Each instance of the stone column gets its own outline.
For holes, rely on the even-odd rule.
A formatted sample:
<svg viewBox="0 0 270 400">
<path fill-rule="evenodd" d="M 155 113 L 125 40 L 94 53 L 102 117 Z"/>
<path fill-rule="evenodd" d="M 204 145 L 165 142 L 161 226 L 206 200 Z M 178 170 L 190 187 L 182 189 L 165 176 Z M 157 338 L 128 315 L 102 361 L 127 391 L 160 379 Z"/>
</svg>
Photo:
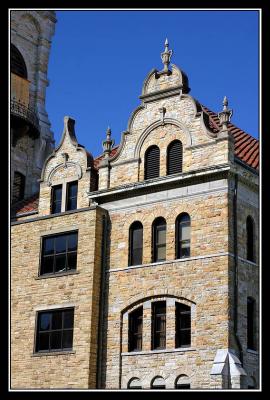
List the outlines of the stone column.
<svg viewBox="0 0 270 400">
<path fill-rule="evenodd" d="M 151 301 L 149 300 L 143 304 L 143 331 L 142 350 L 145 351 L 150 351 L 151 349 L 151 324 L 152 314 L 151 305 Z"/>
<path fill-rule="evenodd" d="M 174 349 L 175 347 L 175 299 L 171 298 L 168 298 L 166 302 L 166 349 Z"/>
</svg>

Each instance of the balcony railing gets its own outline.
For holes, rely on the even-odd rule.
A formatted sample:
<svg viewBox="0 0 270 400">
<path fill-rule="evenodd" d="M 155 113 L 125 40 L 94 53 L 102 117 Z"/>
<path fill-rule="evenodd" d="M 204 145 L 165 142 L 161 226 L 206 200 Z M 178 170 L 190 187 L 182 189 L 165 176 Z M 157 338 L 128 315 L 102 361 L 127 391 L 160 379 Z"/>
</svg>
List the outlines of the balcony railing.
<svg viewBox="0 0 270 400">
<path fill-rule="evenodd" d="M 11 100 L 10 107 L 11 112 L 11 116 L 13 116 L 24 120 L 29 123 L 30 123 L 31 127 L 31 132 L 34 137 L 38 137 L 39 133 L 39 121 L 37 116 L 34 111 L 28 107 L 27 107 L 21 103 L 14 100 Z"/>
</svg>

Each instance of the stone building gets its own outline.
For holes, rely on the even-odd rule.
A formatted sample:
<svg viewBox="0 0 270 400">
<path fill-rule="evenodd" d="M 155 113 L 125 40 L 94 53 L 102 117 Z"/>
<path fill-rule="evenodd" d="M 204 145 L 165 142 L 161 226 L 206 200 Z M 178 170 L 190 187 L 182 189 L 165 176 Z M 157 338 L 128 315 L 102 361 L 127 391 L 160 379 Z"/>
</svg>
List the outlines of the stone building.
<svg viewBox="0 0 270 400">
<path fill-rule="evenodd" d="M 258 178 L 259 146 L 257 140 L 230 122 L 232 112 L 228 107 L 228 100 L 224 98 L 222 111 L 216 114 L 191 97 L 187 75 L 170 61 L 172 54 L 167 41 L 162 56 L 163 70 L 152 69 L 144 81 L 139 106 L 132 112 L 119 146 L 114 146 L 109 128 L 103 143 L 103 154 L 95 159 L 76 139 L 73 119 L 65 116 L 63 134 L 59 145 L 43 164 L 39 194 L 14 209 L 11 234 L 11 387 L 38 389 L 117 389 L 128 390 L 151 389 L 203 390 L 208 389 L 243 389 L 259 387 L 259 279 Z"/>
<path fill-rule="evenodd" d="M 54 11 L 12 10 L 10 14 L 10 57 L 10 137 L 11 174 L 10 172 L 11 201 L 15 203 L 39 191 L 38 181 L 45 158 L 51 153 L 54 147 L 53 135 L 50 129 L 50 124 L 45 107 L 46 88 L 48 85 L 47 72 L 51 41 L 54 31 L 56 20 Z"/>
</svg>

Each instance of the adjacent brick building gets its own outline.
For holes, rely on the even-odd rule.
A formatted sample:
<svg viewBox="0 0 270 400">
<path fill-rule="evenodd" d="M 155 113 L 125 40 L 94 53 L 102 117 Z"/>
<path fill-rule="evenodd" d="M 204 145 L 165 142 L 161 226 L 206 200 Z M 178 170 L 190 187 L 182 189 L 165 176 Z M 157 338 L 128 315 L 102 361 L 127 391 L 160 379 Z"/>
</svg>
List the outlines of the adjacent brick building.
<svg viewBox="0 0 270 400">
<path fill-rule="evenodd" d="M 234 389 L 259 387 L 259 312 L 258 141 L 232 124 L 228 101 L 224 99 L 222 111 L 218 114 L 207 109 L 189 94 L 188 78 L 177 66 L 169 63 L 172 54 L 167 41 L 162 56 L 163 70 L 152 69 L 143 83 L 141 103 L 132 113 L 119 146 L 113 147 L 110 128 L 103 143 L 104 154 L 96 159 L 76 140 L 73 118 L 64 117 L 64 130 L 60 144 L 45 161 L 41 176 L 39 194 L 14 206 L 11 238 L 11 388 L 51 389 L 55 388 L 106 389 Z"/>
</svg>

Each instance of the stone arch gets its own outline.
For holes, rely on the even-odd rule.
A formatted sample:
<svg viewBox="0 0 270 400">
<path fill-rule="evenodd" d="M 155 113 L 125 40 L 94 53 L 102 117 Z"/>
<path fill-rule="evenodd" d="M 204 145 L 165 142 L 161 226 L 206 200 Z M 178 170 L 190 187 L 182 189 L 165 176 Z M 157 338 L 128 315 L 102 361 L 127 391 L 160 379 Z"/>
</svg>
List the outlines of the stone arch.
<svg viewBox="0 0 270 400">
<path fill-rule="evenodd" d="M 141 380 L 137 377 L 132 377 L 128 382 L 126 386 L 127 386 L 128 389 L 138 389 L 142 388 Z"/>
<path fill-rule="evenodd" d="M 152 389 L 156 389 L 160 388 L 164 386 L 165 389 L 166 387 L 166 382 L 162 375 L 158 375 L 156 376 L 151 380 L 150 384 L 150 388 Z"/>
<path fill-rule="evenodd" d="M 178 121 L 174 119 L 170 118 L 164 118 L 164 123 L 161 121 L 157 121 L 148 126 L 143 132 L 140 137 L 135 147 L 134 154 L 134 158 L 138 158 L 140 155 L 143 144 L 148 135 L 155 129 L 160 126 L 165 126 L 163 125 L 169 124 L 177 126 L 179 128 L 185 133 L 187 146 L 191 146 L 192 144 L 192 138 L 190 133 L 188 129 L 185 125 Z"/>
</svg>

